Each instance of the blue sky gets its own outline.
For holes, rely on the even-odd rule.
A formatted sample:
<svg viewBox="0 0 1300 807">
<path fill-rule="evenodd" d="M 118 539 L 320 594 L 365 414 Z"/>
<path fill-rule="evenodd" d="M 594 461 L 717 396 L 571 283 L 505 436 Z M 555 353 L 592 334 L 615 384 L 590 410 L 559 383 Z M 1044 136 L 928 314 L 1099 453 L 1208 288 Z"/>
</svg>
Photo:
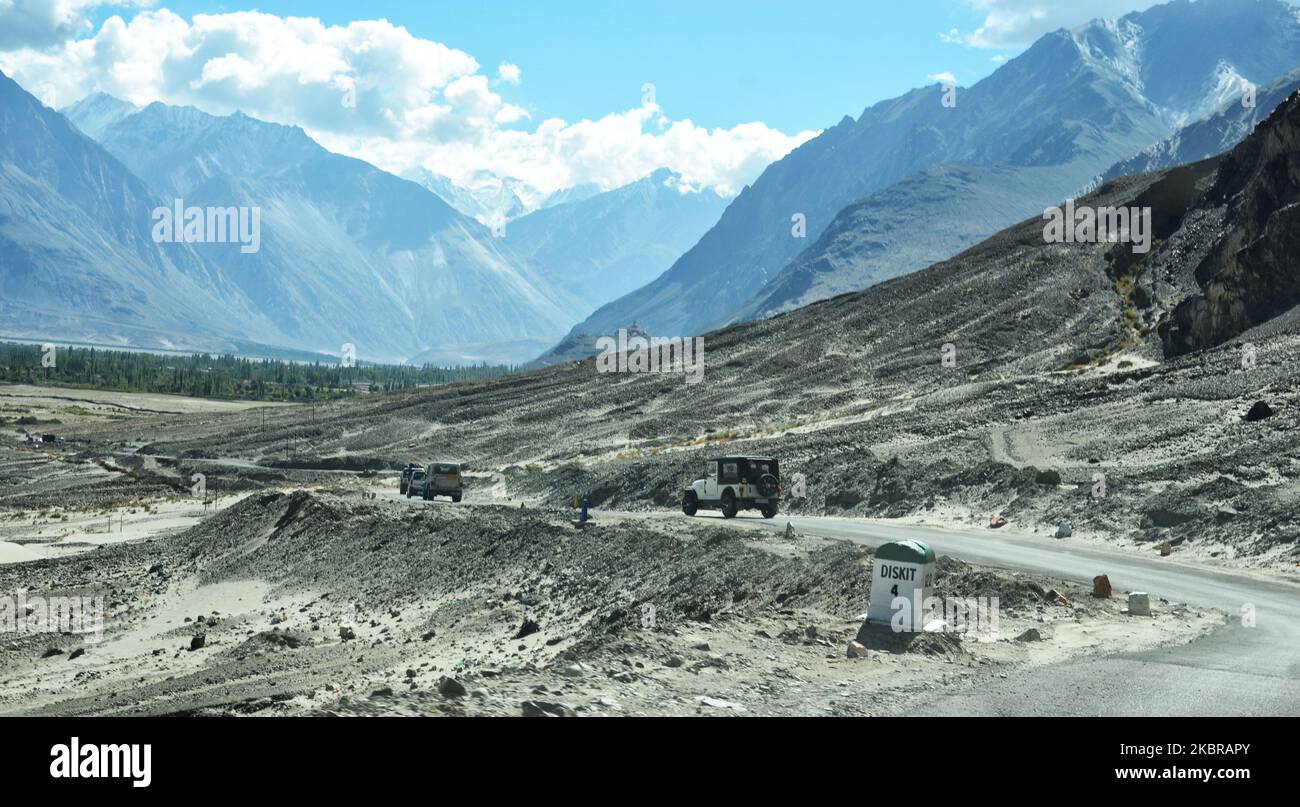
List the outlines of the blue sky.
<svg viewBox="0 0 1300 807">
<path fill-rule="evenodd" d="M 419 35 L 468 52 L 486 66 L 508 61 L 521 67 L 525 82 L 502 95 L 539 117 L 590 118 L 637 103 L 643 82 L 654 82 L 659 102 L 673 118 L 689 118 L 701 125 L 726 127 L 757 120 L 786 132 L 825 128 L 847 114 L 857 117 L 867 105 L 931 82 L 928 75 L 950 70 L 963 85 L 972 83 L 995 69 L 994 54 L 1016 54 L 1017 49 L 983 49 L 942 42 L 939 35 L 951 29 L 975 30 L 985 16 L 959 0 L 926 0 L 912 3 L 880 0 L 659 0 L 645 4 L 614 0 L 489 0 L 480 2 L 372 0 L 362 3 L 333 0 L 314 2 L 263 0 L 254 4 L 182 1 L 163 4 L 182 15 L 254 9 L 285 16 L 314 16 L 329 24 L 345 24 L 355 18 L 385 18 Z"/>
<path fill-rule="evenodd" d="M 393 0 L 261 0 L 255 3 L 164 0 L 0 0 L 0 69 L 56 109 L 99 91 L 141 106 L 156 101 L 224 115 L 238 110 L 262 120 L 300 127 L 329 150 L 358 157 L 407 177 L 432 171 L 470 188 L 511 176 L 541 194 L 588 182 L 612 189 L 666 167 L 679 174 L 682 191 L 734 195 L 768 165 L 842 118 L 948 75 L 969 87 L 1046 32 L 1148 7 L 1152 0 L 1089 0 L 1085 10 L 1071 0 L 929 0 L 919 3 L 855 0 L 507 0 L 397 2 Z"/>
</svg>

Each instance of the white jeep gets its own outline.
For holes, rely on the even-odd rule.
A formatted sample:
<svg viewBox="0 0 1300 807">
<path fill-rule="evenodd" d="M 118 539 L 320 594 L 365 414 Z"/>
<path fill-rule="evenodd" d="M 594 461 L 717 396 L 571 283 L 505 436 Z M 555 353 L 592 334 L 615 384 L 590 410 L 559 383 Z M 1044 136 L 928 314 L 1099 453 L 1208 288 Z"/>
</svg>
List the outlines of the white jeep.
<svg viewBox="0 0 1300 807">
<path fill-rule="evenodd" d="M 782 492 L 777 461 L 769 457 L 735 456 L 710 459 L 706 478 L 693 481 L 683 492 L 682 509 L 687 516 L 694 516 L 699 509 L 719 509 L 724 518 L 733 518 L 739 510 L 759 509 L 764 518 L 772 518 L 778 513 L 778 504 Z"/>
</svg>

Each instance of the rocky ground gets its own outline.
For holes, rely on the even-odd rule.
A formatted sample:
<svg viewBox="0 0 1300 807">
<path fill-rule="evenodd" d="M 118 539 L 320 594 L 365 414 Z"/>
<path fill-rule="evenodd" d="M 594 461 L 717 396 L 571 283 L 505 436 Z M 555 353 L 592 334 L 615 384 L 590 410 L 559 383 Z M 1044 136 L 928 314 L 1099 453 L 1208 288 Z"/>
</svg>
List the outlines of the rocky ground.
<svg viewBox="0 0 1300 807">
<path fill-rule="evenodd" d="M 1096 599 L 1078 584 L 978 569 L 953 559 L 941 558 L 936 591 L 946 597 L 998 596 L 1001 611 L 996 634 L 894 634 L 886 629 L 860 631 L 870 583 L 871 551 L 853 544 L 810 537 L 739 532 L 698 521 L 612 518 L 576 531 L 563 510 L 395 501 L 341 488 L 256 493 L 176 536 L 106 546 L 84 555 L 0 566 L 0 589 L 107 597 L 106 632 L 98 643 L 81 636 L 22 635 L 0 642 L 0 712 L 14 714 L 790 714 L 880 714 L 898 710 L 935 687 L 960 685 L 1075 656 L 1192 640 L 1222 623 L 1220 614 L 1173 603 L 1157 603 L 1151 618 L 1124 614 L 1123 599 Z"/>
</svg>

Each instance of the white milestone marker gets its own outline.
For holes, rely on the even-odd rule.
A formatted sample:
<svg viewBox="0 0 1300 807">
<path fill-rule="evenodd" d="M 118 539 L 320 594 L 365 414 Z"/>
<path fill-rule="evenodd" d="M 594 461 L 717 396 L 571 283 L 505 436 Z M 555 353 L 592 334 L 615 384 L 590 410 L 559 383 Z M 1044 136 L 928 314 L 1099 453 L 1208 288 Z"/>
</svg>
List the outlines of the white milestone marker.
<svg viewBox="0 0 1300 807">
<path fill-rule="evenodd" d="M 933 594 L 935 553 L 927 544 L 916 541 L 889 542 L 879 547 L 874 554 L 872 583 L 868 616 L 868 622 L 889 625 L 893 623 L 895 615 L 900 612 L 902 630 L 915 632 L 923 630 L 926 611 L 925 603 Z"/>
</svg>

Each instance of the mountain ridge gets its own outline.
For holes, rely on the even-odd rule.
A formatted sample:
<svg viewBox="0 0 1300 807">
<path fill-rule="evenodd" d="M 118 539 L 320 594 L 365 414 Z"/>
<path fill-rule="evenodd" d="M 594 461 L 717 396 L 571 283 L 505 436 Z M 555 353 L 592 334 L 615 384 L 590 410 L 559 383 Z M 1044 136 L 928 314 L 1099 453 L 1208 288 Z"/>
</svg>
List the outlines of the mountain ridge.
<svg viewBox="0 0 1300 807">
<path fill-rule="evenodd" d="M 955 108 L 942 106 L 944 88 L 936 84 L 870 105 L 857 119 L 846 118 L 770 166 L 731 203 L 716 225 L 656 281 L 603 307 L 571 330 L 564 343 L 573 346 L 577 335 L 610 333 L 635 319 L 656 334 L 696 333 L 737 318 L 739 312 L 777 311 L 812 302 L 814 297 L 766 299 L 764 290 L 808 245 L 790 237 L 791 215 L 803 214 L 814 242 L 846 206 L 943 163 L 1060 168 L 1079 184 L 1050 189 L 1057 199 L 1085 190 L 1092 176 L 1169 136 L 1179 119 L 1199 109 L 1206 83 L 1219 80 L 1224 54 L 1242 60 L 1235 72 L 1258 82 L 1270 81 L 1300 60 L 1300 25 L 1290 7 L 1278 0 L 1259 0 L 1242 23 L 1240 6 L 1220 0 L 1205 0 L 1195 4 L 1179 1 L 1120 18 L 1049 33 L 970 88 L 957 88 Z M 1172 78 L 1157 68 L 1156 54 L 1168 54 L 1184 69 Z M 1220 44 L 1222 32 L 1245 32 L 1229 45 Z M 1185 54 L 1189 37 L 1207 45 Z M 1017 218 L 1034 212 L 1028 203 L 1015 212 Z M 964 239 L 950 244 L 951 249 L 970 245 Z M 1010 224 L 1014 219 L 989 222 L 990 226 Z"/>
</svg>

